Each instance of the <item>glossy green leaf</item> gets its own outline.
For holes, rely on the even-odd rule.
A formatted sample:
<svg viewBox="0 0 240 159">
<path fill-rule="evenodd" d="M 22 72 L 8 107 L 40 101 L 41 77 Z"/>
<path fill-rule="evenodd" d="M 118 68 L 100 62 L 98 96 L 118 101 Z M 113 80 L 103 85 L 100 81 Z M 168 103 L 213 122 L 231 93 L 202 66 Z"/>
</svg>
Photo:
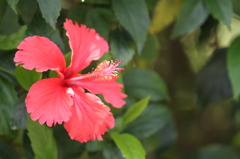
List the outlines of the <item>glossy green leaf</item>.
<svg viewBox="0 0 240 159">
<path fill-rule="evenodd" d="M 227 59 L 227 65 L 228 73 L 230 80 L 232 88 L 234 98 L 238 98 L 240 94 L 240 82 L 239 84 L 240 78 L 239 70 L 240 68 L 240 56 L 239 52 L 240 48 L 240 37 L 237 37 L 232 43 L 229 49 L 228 48 Z"/>
<path fill-rule="evenodd" d="M 149 104 L 140 116 L 135 120 L 127 125 L 127 126 L 124 130 L 124 132 L 130 133 L 139 138 L 146 138 L 160 130 L 161 130 L 168 124 L 169 124 L 172 119 L 172 117 L 170 109 L 163 105 L 157 104 Z"/>
<path fill-rule="evenodd" d="M 106 159 L 125 159 L 122 155 L 119 149 L 114 145 L 110 143 L 109 143 L 107 147 L 103 150 L 103 154 L 105 158 Z"/>
<path fill-rule="evenodd" d="M 199 27 L 206 19 L 208 15 L 208 12 L 204 5 L 202 0 L 185 0 L 182 5 L 180 9 L 180 12 L 177 18 L 177 20 L 172 33 L 172 37 L 175 38 L 177 37 L 185 34 L 191 32 Z"/>
<path fill-rule="evenodd" d="M 96 32 L 100 34 L 103 38 L 107 40 L 109 37 L 109 30 L 110 28 L 107 22 L 102 18 L 97 9 L 89 9 L 86 14 L 85 21 L 84 23 L 90 28 L 92 28 L 96 29 Z"/>
<path fill-rule="evenodd" d="M 232 91 L 230 82 L 228 76 L 227 68 L 226 63 L 227 49 L 217 49 L 213 54 L 213 55 L 209 61 L 198 74 L 197 79 L 196 86 L 198 103 L 203 107 L 210 105 L 208 104 L 213 104 L 221 101 L 232 96 Z"/>
<path fill-rule="evenodd" d="M 25 32 L 27 28 L 27 26 L 22 26 L 24 27 L 20 27 L 22 28 L 20 29 L 15 33 L 13 33 L 9 35 L 0 35 L 0 49 L 3 50 L 7 50 L 16 49 L 16 48 L 19 44 L 24 38 L 25 36 Z"/>
<path fill-rule="evenodd" d="M 10 118 L 11 114 L 11 110 L 17 101 L 17 95 L 14 89 L 14 86 L 5 79 L 0 76 L 0 134 L 3 134 L 8 135 L 11 133 Z"/>
<path fill-rule="evenodd" d="M 110 29 L 107 21 L 103 16 L 101 13 L 103 10 L 108 11 L 107 9 L 93 8 L 95 9 L 88 9 L 86 8 L 81 5 L 77 7 L 76 7 L 69 12 L 68 18 L 78 22 L 78 23 L 82 24 L 86 24 L 87 26 L 87 27 L 96 29 L 97 34 L 98 33 L 107 40 L 109 37 L 109 29 Z M 108 19 L 109 17 L 111 15 L 108 15 Z"/>
<path fill-rule="evenodd" d="M 121 64 L 121 66 L 124 66 L 130 62 L 130 61 L 133 57 L 135 52 L 134 43 L 132 39 L 129 35 L 125 30 L 117 30 L 119 29 L 115 30 L 111 33 L 110 44 L 110 51 L 112 54 L 114 58 L 114 59 L 118 59 L 124 61 Z"/>
<path fill-rule="evenodd" d="M 64 159 L 75 159 L 79 158 L 80 155 L 85 151 L 86 151 L 86 145 L 74 140 L 71 140 L 68 133 L 67 132 L 65 128 L 61 125 L 55 125 L 57 126 L 53 127 L 54 136 L 56 139 L 58 150 L 59 156 L 58 154 L 59 158 Z"/>
<path fill-rule="evenodd" d="M 230 28 L 231 21 L 232 17 L 233 10 L 232 6 L 232 2 L 229 0 L 204 0 L 204 2 L 207 7 L 209 11 L 213 16 L 214 17 L 220 21 L 221 21 L 227 26 Z"/>
<path fill-rule="evenodd" d="M 15 14 L 13 10 L 8 6 L 7 6 L 4 13 L 4 17 L 3 15 L 1 22 L 0 20 L 0 35 L 4 35 L 11 34 L 17 32 L 20 28 L 19 21 L 18 23 L 18 18 L 17 14 Z"/>
<path fill-rule="evenodd" d="M 57 21 L 58 16 L 59 18 L 61 7 L 61 0 L 37 0 L 38 3 L 42 14 L 42 16 L 48 24 L 50 24 L 52 28 L 53 28 L 57 27 L 55 25 Z"/>
<path fill-rule="evenodd" d="M 123 118 L 123 123 L 126 124 L 127 124 L 131 122 L 137 118 L 144 110 L 148 104 L 150 97 L 151 96 L 147 96 L 147 97 L 141 100 L 136 103 L 135 103 L 131 106 L 130 107 L 124 115 Z"/>
<path fill-rule="evenodd" d="M 18 100 L 14 106 L 11 110 L 11 116 L 10 114 L 11 120 L 11 125 L 10 123 L 11 129 L 15 130 L 20 129 L 26 129 L 27 119 L 27 115 L 25 102 L 26 94 L 24 93 L 19 96 Z"/>
<path fill-rule="evenodd" d="M 0 76 L 4 77 L 6 79 L 13 84 L 17 84 L 17 81 L 15 77 L 15 64 L 13 60 L 15 53 L 15 51 L 0 51 Z"/>
<path fill-rule="evenodd" d="M 31 22 L 28 26 L 28 28 L 26 32 L 26 36 L 35 36 L 33 35 L 43 36 L 48 38 L 52 41 L 60 48 L 62 52 L 65 52 L 65 49 L 62 38 L 61 39 L 60 33 L 58 29 L 53 29 L 50 25 L 46 23 L 39 13 L 37 11 L 34 16 Z"/>
<path fill-rule="evenodd" d="M 15 69 L 15 64 L 13 60 L 15 54 L 15 50 L 13 51 L 5 51 L 1 52 L 0 50 L 0 68 L 3 68 L 10 72 L 11 73 L 9 74 L 14 73 Z"/>
<path fill-rule="evenodd" d="M 19 1 L 20 0 L 7 0 L 7 1 L 9 5 L 13 10 L 16 14 L 17 12 L 17 7 L 16 7 Z"/>
<path fill-rule="evenodd" d="M 186 159 L 239 159 L 239 155 L 238 155 L 237 151 L 236 151 L 232 148 L 227 146 L 217 145 L 212 145 L 200 149 L 195 153 Z"/>
<path fill-rule="evenodd" d="M 22 67 L 17 66 L 15 71 L 16 77 L 18 81 L 23 88 L 27 90 L 29 90 L 29 88 L 30 88 L 32 84 L 36 82 L 42 78 L 42 73 L 37 72 L 34 70 L 28 70 Z"/>
<path fill-rule="evenodd" d="M 124 158 L 125 157 L 127 159 L 145 159 L 145 155 L 146 155 L 145 151 L 142 146 L 142 145 L 139 140 L 135 137 L 129 134 L 120 134 L 116 132 L 112 132 L 114 133 L 111 133 L 111 137 L 114 141 L 117 146 L 120 150 Z"/>
<path fill-rule="evenodd" d="M 32 148 L 34 153 L 35 159 L 57 159 L 57 153 L 58 155 L 56 142 L 52 132 L 52 128 L 50 128 L 45 125 L 40 125 L 38 121 L 32 121 L 29 117 L 27 126 L 28 134 L 28 135 L 30 139 Z"/>
<path fill-rule="evenodd" d="M 162 78 L 155 72 L 151 70 L 136 68 L 138 69 L 133 69 L 129 71 L 125 74 L 123 78 L 125 86 L 126 93 L 130 96 L 136 97 L 140 99 L 145 97 L 147 96 L 151 96 L 151 99 L 149 100 L 156 101 L 162 100 L 168 98 L 168 95 L 166 85 Z"/>
<path fill-rule="evenodd" d="M 19 0 L 19 2 L 17 6 L 18 12 L 22 18 L 25 23 L 28 24 L 30 23 L 33 17 L 35 12 L 36 12 L 38 5 L 36 0 Z"/>
<path fill-rule="evenodd" d="M 90 152 L 96 152 L 104 149 L 107 145 L 108 144 L 104 141 L 89 141 L 86 145 L 86 150 Z"/>
<path fill-rule="evenodd" d="M 147 65 L 147 66 L 151 65 L 150 66 L 154 64 L 157 59 L 159 51 L 159 42 L 156 35 L 153 34 L 149 34 L 147 38 L 147 40 L 143 48 L 141 55 L 139 57 L 139 61 L 137 61 L 141 63 L 139 64 L 145 66 Z"/>
<path fill-rule="evenodd" d="M 147 7 L 144 0 L 112 0 L 112 6 L 116 16 L 119 21 L 123 27 L 127 30 L 134 40 L 136 44 L 138 52 L 140 54 L 143 47 L 146 40 L 150 21 L 149 19 Z"/>
</svg>

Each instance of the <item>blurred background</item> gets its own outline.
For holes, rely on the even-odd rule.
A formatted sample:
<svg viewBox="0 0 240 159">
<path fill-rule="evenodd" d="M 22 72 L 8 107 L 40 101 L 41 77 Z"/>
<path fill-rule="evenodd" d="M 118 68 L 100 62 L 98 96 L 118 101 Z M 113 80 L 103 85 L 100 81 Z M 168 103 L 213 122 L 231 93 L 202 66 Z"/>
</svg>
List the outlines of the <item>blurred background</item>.
<svg viewBox="0 0 240 159">
<path fill-rule="evenodd" d="M 0 0 L 0 159 L 113 159 L 231 159 L 240 159 L 240 104 L 239 100 L 240 88 L 240 0 Z M 108 104 L 116 120 L 115 127 L 105 134 L 103 141 L 92 141 L 82 144 L 76 141 L 71 140 L 61 124 L 50 128 L 30 120 L 26 112 L 24 100 L 31 85 L 40 79 L 54 76 L 52 72 L 39 73 L 16 67 L 13 61 L 17 46 L 26 37 L 36 35 L 47 37 L 58 45 L 61 50 L 65 55 L 66 60 L 70 59 L 70 50 L 65 32 L 62 26 L 66 18 L 71 19 L 94 29 L 109 42 L 110 51 L 98 61 L 92 63 L 83 73 L 90 72 L 92 68 L 103 60 L 116 59 L 124 60 L 120 66 L 126 69 L 120 73 L 120 80 L 125 86 L 123 90 L 128 96 L 126 100 L 127 104 L 121 109 L 117 109 Z"/>
</svg>

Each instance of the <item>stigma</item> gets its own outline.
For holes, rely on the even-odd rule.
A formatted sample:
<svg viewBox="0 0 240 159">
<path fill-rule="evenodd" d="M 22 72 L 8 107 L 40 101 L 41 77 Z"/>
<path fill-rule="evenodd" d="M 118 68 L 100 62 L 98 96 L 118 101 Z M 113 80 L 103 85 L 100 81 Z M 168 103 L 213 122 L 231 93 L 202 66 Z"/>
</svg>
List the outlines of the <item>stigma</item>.
<svg viewBox="0 0 240 159">
<path fill-rule="evenodd" d="M 110 61 L 105 60 L 99 64 L 91 73 L 85 74 L 81 74 L 75 77 L 69 78 L 71 79 L 67 79 L 64 81 L 68 84 L 66 85 L 77 85 L 82 82 L 80 81 L 87 80 L 101 80 L 105 81 L 107 80 L 111 80 L 116 77 L 118 76 L 118 71 L 121 71 L 125 69 L 123 68 L 118 68 L 119 64 L 123 61 L 121 60 L 116 60 L 114 63 L 112 60 Z"/>
<path fill-rule="evenodd" d="M 117 76 L 118 75 L 118 71 L 121 71 L 125 69 L 123 68 L 118 68 L 119 64 L 123 61 L 121 60 L 116 60 L 114 63 L 113 60 L 109 61 L 105 60 L 99 64 L 94 70 L 91 74 L 97 75 L 94 77 L 101 80 L 112 80 L 112 78 Z"/>
</svg>

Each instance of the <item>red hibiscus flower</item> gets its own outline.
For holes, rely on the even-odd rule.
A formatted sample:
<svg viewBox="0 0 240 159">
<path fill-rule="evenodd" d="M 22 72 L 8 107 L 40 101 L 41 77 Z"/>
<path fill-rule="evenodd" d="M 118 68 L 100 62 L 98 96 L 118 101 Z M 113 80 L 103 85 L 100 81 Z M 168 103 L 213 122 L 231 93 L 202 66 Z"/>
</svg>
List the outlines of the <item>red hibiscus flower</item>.
<svg viewBox="0 0 240 159">
<path fill-rule="evenodd" d="M 64 27 L 69 40 L 69 44 L 72 51 L 71 63 L 70 63 L 69 67 L 66 67 L 64 56 L 58 47 L 46 37 L 36 36 L 28 37 L 21 42 L 16 53 L 14 60 L 16 64 L 30 70 L 35 68 L 37 72 L 41 72 L 49 70 L 53 70 L 57 72 L 59 78 L 53 78 L 43 79 L 33 84 L 28 93 L 25 101 L 27 110 L 30 115 L 32 120 L 39 120 L 40 125 L 45 123 L 50 127 L 57 123 L 62 124 L 64 121 L 64 126 L 71 138 L 80 142 L 86 142 L 90 140 L 102 140 L 102 135 L 114 126 L 114 118 L 108 106 L 104 105 L 100 99 L 94 94 L 102 94 L 106 102 L 111 103 L 114 107 L 121 108 L 126 102 L 122 99 L 126 97 L 126 95 L 120 91 L 123 85 L 116 82 L 117 78 L 117 71 L 121 71 L 123 69 L 117 67 L 120 62 L 104 61 L 99 64 L 93 72 L 86 74 L 79 74 L 77 73 L 85 68 L 94 60 L 98 60 L 105 53 L 109 51 L 108 43 L 96 33 L 94 29 L 90 29 L 83 25 L 74 24 L 71 20 L 66 20 Z"/>
</svg>

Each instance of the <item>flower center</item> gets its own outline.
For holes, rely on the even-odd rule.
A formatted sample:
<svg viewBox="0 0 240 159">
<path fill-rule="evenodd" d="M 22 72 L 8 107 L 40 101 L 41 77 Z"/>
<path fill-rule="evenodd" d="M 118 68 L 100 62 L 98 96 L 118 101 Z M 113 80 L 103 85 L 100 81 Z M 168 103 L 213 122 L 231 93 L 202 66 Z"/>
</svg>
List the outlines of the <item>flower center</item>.
<svg viewBox="0 0 240 159">
<path fill-rule="evenodd" d="M 101 62 L 91 73 L 77 76 L 66 80 L 67 84 L 73 85 L 78 83 L 78 81 L 86 79 L 106 80 L 111 80 L 118 75 L 118 71 L 121 71 L 125 69 L 123 68 L 117 68 L 117 66 L 123 61 L 121 60 L 116 60 L 114 63 L 111 59 L 111 61 L 104 60 L 106 61 Z"/>
<path fill-rule="evenodd" d="M 117 66 L 123 61 L 116 60 L 114 63 L 111 59 L 111 61 L 104 60 L 106 61 L 101 62 L 94 70 L 91 74 L 95 74 L 95 78 L 105 80 L 110 80 L 114 77 L 117 76 L 118 71 L 121 71 L 125 69 L 123 68 L 117 68 Z"/>
</svg>

